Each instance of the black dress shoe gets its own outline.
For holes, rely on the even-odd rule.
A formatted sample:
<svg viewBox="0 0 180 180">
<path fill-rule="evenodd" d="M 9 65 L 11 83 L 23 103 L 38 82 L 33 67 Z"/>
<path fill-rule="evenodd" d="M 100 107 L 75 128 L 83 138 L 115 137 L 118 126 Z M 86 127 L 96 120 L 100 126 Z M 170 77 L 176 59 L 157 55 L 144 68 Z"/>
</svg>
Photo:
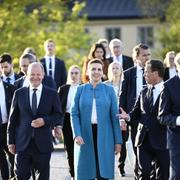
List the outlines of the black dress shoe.
<svg viewBox="0 0 180 180">
<path fill-rule="evenodd" d="M 119 169 L 119 176 L 124 177 L 126 176 L 126 174 L 124 170 L 125 169 Z"/>
<path fill-rule="evenodd" d="M 121 177 L 125 177 L 126 175 L 126 173 L 124 171 L 122 174 L 121 172 Z"/>
</svg>

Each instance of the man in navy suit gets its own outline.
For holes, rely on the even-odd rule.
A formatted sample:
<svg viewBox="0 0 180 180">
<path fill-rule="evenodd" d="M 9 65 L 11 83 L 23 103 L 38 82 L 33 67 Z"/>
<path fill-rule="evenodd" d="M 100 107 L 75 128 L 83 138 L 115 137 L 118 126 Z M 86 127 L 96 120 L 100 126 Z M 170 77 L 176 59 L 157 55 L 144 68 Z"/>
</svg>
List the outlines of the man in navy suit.
<svg viewBox="0 0 180 180">
<path fill-rule="evenodd" d="M 109 44 L 109 45 L 113 59 L 113 62 L 119 62 L 121 65 L 123 69 L 124 70 L 125 70 L 135 65 L 134 64 L 134 63 L 131 57 L 127 56 L 122 54 L 123 46 L 123 44 L 121 40 L 116 38 L 114 39 L 112 39 Z"/>
<path fill-rule="evenodd" d="M 45 58 L 40 59 L 40 61 L 43 65 L 45 70 L 45 74 L 50 76 L 55 80 L 57 88 L 58 88 L 64 84 L 66 83 L 67 75 L 66 69 L 65 66 L 64 61 L 63 61 L 59 59 L 55 56 L 55 42 L 53 40 L 49 39 L 44 42 L 44 46 L 46 53 L 44 57 Z"/>
<path fill-rule="evenodd" d="M 20 57 L 20 61 L 19 61 L 21 72 L 25 75 L 23 76 L 17 80 L 15 81 L 14 85 L 15 85 L 17 89 L 23 87 L 27 86 L 28 88 L 29 84 L 28 77 L 27 78 L 27 73 L 28 67 L 31 63 L 36 62 L 36 57 L 34 55 L 27 53 L 28 54 L 24 54 Z M 42 81 L 42 84 L 48 87 L 52 88 L 56 90 L 57 89 L 55 81 L 50 76 L 44 75 L 44 77 Z"/>
<path fill-rule="evenodd" d="M 13 62 L 11 55 L 7 53 L 3 53 L 0 58 L 0 64 L 2 73 L 1 78 L 2 80 L 3 78 L 3 81 L 13 85 L 16 80 L 21 77 L 21 76 L 15 73 L 14 72 L 13 68 L 13 64 L 12 60 Z"/>
<path fill-rule="evenodd" d="M 32 166 L 38 171 L 39 175 L 39 180 L 49 180 L 50 164 L 49 166 L 50 161 L 51 153 L 53 149 L 52 140 L 51 128 L 58 125 L 62 125 L 62 117 L 61 106 L 59 98 L 56 91 L 52 89 L 42 85 L 42 80 L 44 75 L 43 64 L 35 62 L 28 66 L 28 75 L 30 86 L 18 89 L 15 93 L 13 99 L 10 114 L 8 125 L 8 147 L 10 152 L 15 155 L 15 172 L 17 180 L 24 179 L 30 179 L 30 170 Z"/>
<path fill-rule="evenodd" d="M 180 53 L 178 53 L 175 58 L 175 63 L 178 71 L 178 75 L 175 76 L 169 80 L 164 83 L 164 88 L 161 94 L 159 108 L 159 113 L 160 123 L 167 126 L 167 146 L 169 150 L 170 156 L 170 180 L 179 180 L 180 178 L 180 92 L 180 73 L 179 75 L 180 69 Z"/>
<path fill-rule="evenodd" d="M 0 78 L 0 169 L 1 175 L 3 180 L 7 180 L 14 177 L 13 166 L 14 168 L 14 155 L 11 154 L 8 149 L 7 142 L 7 125 L 10 108 L 11 103 L 15 88 L 14 86 L 5 82 L 3 82 Z M 11 174 L 9 174 L 9 164 L 10 166 L 10 170 Z M 7 158 L 6 156 L 7 154 Z M 7 159 L 8 156 L 8 160 Z M 9 162 L 7 161 L 9 160 Z"/>
<path fill-rule="evenodd" d="M 151 59 L 151 55 L 150 50 L 148 46 L 144 44 L 137 44 L 133 49 L 133 57 L 135 62 L 136 60 L 136 66 L 130 68 L 125 71 L 124 72 L 124 79 L 122 83 L 122 86 L 120 98 L 120 105 L 125 111 L 129 113 L 132 109 L 134 106 L 135 102 L 138 97 L 140 93 L 140 92 L 145 84 L 146 83 L 144 77 L 144 71 L 145 63 L 149 60 Z M 131 137 L 133 145 L 133 147 L 135 155 L 136 155 L 136 147 L 134 147 L 134 143 L 137 130 L 137 128 L 138 127 L 134 126 L 132 127 L 131 128 Z M 120 171 L 123 171 L 124 167 L 124 163 L 125 159 L 121 160 L 120 158 L 120 166 L 119 164 Z M 136 178 L 137 176 L 138 165 L 137 163 L 137 159 L 136 157 L 135 171 L 134 169 L 135 175 Z M 128 137 L 127 135 L 126 139 L 127 141 L 127 137 Z"/>
<path fill-rule="evenodd" d="M 169 152 L 166 148 L 166 135 L 167 131 L 166 126 L 160 125 L 158 118 L 158 110 L 160 93 L 163 87 L 164 67 L 162 62 L 158 60 L 151 60 L 146 62 L 145 71 L 145 78 L 148 84 L 148 86 L 143 89 L 140 94 L 133 109 L 128 116 L 123 109 L 121 109 L 122 113 L 120 117 L 130 122 L 129 123 L 133 126 L 138 124 L 138 127 L 135 141 L 135 145 L 137 148 L 137 152 L 139 168 L 139 180 L 150 180 L 150 178 L 152 167 L 152 162 L 155 160 L 157 163 L 157 168 L 159 168 L 159 173 L 157 179 L 168 180 L 169 178 Z"/>
</svg>

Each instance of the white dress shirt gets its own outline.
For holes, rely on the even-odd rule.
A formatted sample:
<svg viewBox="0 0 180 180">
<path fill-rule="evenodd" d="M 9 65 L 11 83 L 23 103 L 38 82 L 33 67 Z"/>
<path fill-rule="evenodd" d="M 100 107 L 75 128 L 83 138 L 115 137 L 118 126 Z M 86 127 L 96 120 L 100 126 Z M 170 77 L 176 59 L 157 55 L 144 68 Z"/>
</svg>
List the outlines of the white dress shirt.
<svg viewBox="0 0 180 180">
<path fill-rule="evenodd" d="M 6 105 L 5 95 L 5 91 L 4 86 L 2 80 L 0 80 L 0 108 L 2 119 L 2 124 L 7 123 L 8 119 Z"/>
<path fill-rule="evenodd" d="M 119 56 L 113 56 L 113 62 L 118 62 L 121 66 L 122 68 L 123 64 L 123 59 L 122 54 Z"/>
<path fill-rule="evenodd" d="M 97 117 L 96 104 L 96 100 L 97 99 L 93 98 L 92 112 L 91 119 L 91 124 L 97 124 L 98 122 L 97 121 Z"/>
<path fill-rule="evenodd" d="M 35 88 L 30 85 L 29 88 L 30 94 L 29 92 L 30 100 L 30 105 L 32 108 L 32 97 L 34 90 L 32 89 L 38 89 L 36 90 L 37 102 L 37 109 L 40 101 L 40 100 L 42 92 L 42 87 L 43 87 L 41 83 L 39 86 Z"/>
<path fill-rule="evenodd" d="M 55 56 L 54 55 L 52 56 L 47 56 L 43 57 L 45 58 L 46 69 L 47 71 L 47 75 L 49 75 L 49 63 L 51 58 L 52 66 L 52 77 L 54 80 L 55 66 Z"/>
<path fill-rule="evenodd" d="M 155 85 L 154 84 L 153 97 L 153 105 L 154 105 L 158 97 L 163 89 L 164 85 L 164 81 L 161 81 L 161 82 Z M 153 85 L 149 85 L 147 86 L 151 86 Z"/>
<path fill-rule="evenodd" d="M 71 111 L 71 106 L 74 100 L 75 95 L 77 90 L 77 87 L 80 85 L 71 85 L 69 90 L 67 99 L 66 112 L 70 113 Z"/>
<path fill-rule="evenodd" d="M 176 125 L 179 126 L 180 126 L 180 116 L 177 116 L 176 121 Z M 178 71 L 178 76 L 180 79 L 180 73 Z"/>
<path fill-rule="evenodd" d="M 136 98 L 138 98 L 140 93 L 143 88 L 143 72 L 142 67 L 140 67 L 137 63 L 136 77 Z"/>
<path fill-rule="evenodd" d="M 23 86 L 21 87 L 29 87 L 30 83 L 29 84 L 29 80 L 26 76 L 23 83 Z"/>
<path fill-rule="evenodd" d="M 171 68 L 169 68 L 169 78 L 171 78 L 175 76 L 176 74 L 177 76 L 177 72 L 175 67 Z"/>
<path fill-rule="evenodd" d="M 9 76 L 10 80 L 10 84 L 14 85 L 15 79 L 15 75 L 16 74 L 12 73 L 8 76 L 2 75 L 4 83 L 5 82 L 7 82 L 7 79 Z"/>
</svg>

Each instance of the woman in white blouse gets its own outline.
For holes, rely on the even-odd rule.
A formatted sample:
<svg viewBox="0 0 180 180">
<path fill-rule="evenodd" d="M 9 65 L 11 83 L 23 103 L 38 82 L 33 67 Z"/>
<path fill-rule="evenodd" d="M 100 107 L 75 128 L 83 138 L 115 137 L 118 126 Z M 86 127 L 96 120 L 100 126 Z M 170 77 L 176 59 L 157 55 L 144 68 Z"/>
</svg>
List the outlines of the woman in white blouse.
<svg viewBox="0 0 180 180">
<path fill-rule="evenodd" d="M 74 65 L 69 68 L 68 73 L 67 83 L 59 88 L 58 93 L 62 104 L 62 108 L 64 116 L 63 130 L 64 142 L 65 147 L 67 151 L 67 156 L 69 167 L 69 171 L 72 178 L 73 180 L 74 178 L 74 142 L 73 138 L 71 125 L 70 123 L 70 119 L 71 105 L 74 99 L 75 93 L 76 95 L 77 88 L 81 82 L 81 75 L 80 68 L 76 65 Z"/>
</svg>

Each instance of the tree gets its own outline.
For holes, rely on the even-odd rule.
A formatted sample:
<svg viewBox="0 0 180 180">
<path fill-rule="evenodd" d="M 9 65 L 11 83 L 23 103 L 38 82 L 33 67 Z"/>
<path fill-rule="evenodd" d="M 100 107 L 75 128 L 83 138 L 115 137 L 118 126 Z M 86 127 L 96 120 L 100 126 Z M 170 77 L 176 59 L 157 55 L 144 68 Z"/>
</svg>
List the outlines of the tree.
<svg viewBox="0 0 180 180">
<path fill-rule="evenodd" d="M 180 30 L 180 11 L 179 7 L 180 5 L 180 1 L 178 0 L 171 0 L 169 6 L 166 11 L 166 21 L 163 25 L 160 32 L 160 42 L 162 43 L 163 47 L 162 52 L 161 52 L 163 55 L 169 51 L 174 50 L 175 52 L 179 52 L 180 50 L 180 40 L 179 42 L 180 33 L 179 28 Z"/>
<path fill-rule="evenodd" d="M 20 56 L 26 47 L 33 47 L 37 53 L 38 57 L 42 57 L 44 54 L 43 42 L 47 39 L 51 38 L 51 39 L 55 40 L 56 44 L 57 55 L 63 59 L 64 59 L 67 66 L 74 64 L 81 64 L 81 60 L 84 55 L 89 47 L 88 45 L 91 39 L 89 35 L 84 31 L 84 27 L 86 22 L 86 17 L 80 17 L 79 14 L 82 9 L 85 5 L 85 3 L 80 3 L 69 0 L 30 0 L 23 0 L 19 1 L 9 0 L 4 1 L 0 0 L 0 37 L 1 41 L 0 46 L 0 53 L 9 52 L 16 60 L 16 66 L 17 64 L 17 60 Z"/>
<path fill-rule="evenodd" d="M 172 51 L 179 52 L 180 50 L 180 40 L 179 42 L 180 33 L 179 28 L 180 30 L 180 8 L 179 10 L 180 5 L 180 1 L 178 0 L 153 0 L 149 1 L 144 1 L 147 2 L 143 4 L 143 8 L 147 15 L 149 12 L 153 12 L 158 18 L 159 16 L 159 22 L 161 23 L 162 27 L 160 28 L 159 35 L 158 39 L 162 45 L 162 49 L 159 51 L 158 49 L 158 54 L 162 56 L 163 57 L 165 57 L 165 55 L 168 51 Z M 142 3 L 143 0 L 140 0 L 138 1 Z"/>
</svg>

